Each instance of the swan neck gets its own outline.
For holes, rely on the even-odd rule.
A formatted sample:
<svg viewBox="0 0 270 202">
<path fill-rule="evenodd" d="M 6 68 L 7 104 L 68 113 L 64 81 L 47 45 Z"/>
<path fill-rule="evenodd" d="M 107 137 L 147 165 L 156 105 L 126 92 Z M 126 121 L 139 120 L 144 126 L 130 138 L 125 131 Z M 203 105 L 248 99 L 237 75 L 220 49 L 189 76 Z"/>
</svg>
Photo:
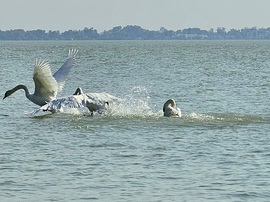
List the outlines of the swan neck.
<svg viewBox="0 0 270 202">
<path fill-rule="evenodd" d="M 164 112 L 166 108 L 170 105 L 174 108 L 176 108 L 176 104 L 174 100 L 172 99 L 170 99 L 166 101 L 163 107 L 163 112 Z"/>
<path fill-rule="evenodd" d="M 9 96 L 16 92 L 17 91 L 21 89 L 23 89 L 25 92 L 26 97 L 29 97 L 30 93 L 29 95 L 29 91 L 28 88 L 24 85 L 19 85 L 15 87 L 9 91 L 8 90 L 8 95 L 6 96 Z"/>
<path fill-rule="evenodd" d="M 30 94 L 28 88 L 24 85 L 19 85 L 14 88 L 14 92 L 20 89 L 23 89 L 25 92 L 26 97 L 28 97 Z"/>
</svg>

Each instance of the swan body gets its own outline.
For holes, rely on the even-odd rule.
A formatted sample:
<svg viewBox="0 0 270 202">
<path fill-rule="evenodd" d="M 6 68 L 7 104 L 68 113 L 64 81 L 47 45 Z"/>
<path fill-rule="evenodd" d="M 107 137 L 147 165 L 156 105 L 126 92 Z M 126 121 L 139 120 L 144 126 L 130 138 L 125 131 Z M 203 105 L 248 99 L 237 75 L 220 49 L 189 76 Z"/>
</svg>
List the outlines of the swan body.
<svg viewBox="0 0 270 202">
<path fill-rule="evenodd" d="M 56 99 L 57 93 L 61 91 L 64 85 L 68 75 L 72 67 L 75 66 L 77 58 L 76 57 L 78 50 L 74 49 L 70 49 L 69 52 L 68 57 L 65 62 L 57 72 L 53 75 L 52 74 L 50 66 L 47 62 L 39 60 L 36 60 L 33 76 L 33 78 L 35 86 L 35 90 L 33 94 L 30 94 L 28 89 L 25 85 L 19 84 L 21 85 L 18 85 L 12 89 L 7 91 L 6 92 L 3 99 L 11 95 L 16 91 L 21 89 L 25 91 L 25 95 L 29 100 L 38 105 L 41 106 L 45 105 L 48 102 L 54 99 Z"/>
<path fill-rule="evenodd" d="M 177 109 L 176 102 L 172 99 L 168 99 L 170 100 L 167 100 L 163 106 L 163 110 L 165 118 L 166 117 L 179 117 L 183 116 L 181 115 L 181 111 L 178 107 Z"/>
<path fill-rule="evenodd" d="M 79 87 L 73 95 L 57 99 L 52 100 L 45 105 L 39 108 L 35 113 L 36 113 L 41 110 L 44 111 L 49 111 L 53 113 L 60 111 L 64 108 L 84 108 L 84 107 L 88 108 L 91 113 L 92 116 L 94 111 L 95 112 L 102 113 L 108 108 L 110 102 L 112 102 L 120 99 L 107 93 L 83 93 L 82 89 L 80 88 Z"/>
</svg>

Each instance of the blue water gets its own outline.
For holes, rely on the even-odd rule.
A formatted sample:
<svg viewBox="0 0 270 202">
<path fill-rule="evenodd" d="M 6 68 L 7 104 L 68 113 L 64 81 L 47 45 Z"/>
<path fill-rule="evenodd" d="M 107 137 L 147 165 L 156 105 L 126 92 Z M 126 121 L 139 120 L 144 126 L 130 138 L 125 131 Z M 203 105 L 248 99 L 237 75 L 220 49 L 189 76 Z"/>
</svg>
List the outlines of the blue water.
<svg viewBox="0 0 270 202">
<path fill-rule="evenodd" d="M 79 52 L 79 63 L 71 72 L 60 97 L 73 94 L 77 87 L 82 87 L 85 92 L 106 92 L 121 98 L 123 103 L 113 106 L 110 114 L 90 116 L 87 111 L 52 114 L 44 113 L 32 114 L 38 107 L 26 99 L 22 90 L 0 101 L 0 117 L 1 121 L 0 134 L 0 201 L 220 201 L 269 201 L 270 195 L 270 110 L 269 106 L 270 94 L 270 41 L 66 41 L 24 42 L 0 42 L 0 78 L 2 94 L 19 84 L 27 85 L 31 93 L 35 91 L 32 78 L 35 59 L 40 58 L 49 62 L 54 73 L 63 63 L 70 48 L 77 48 Z M 162 104 L 169 98 L 175 99 L 183 114 L 183 118 L 166 118 L 162 116 Z"/>
</svg>

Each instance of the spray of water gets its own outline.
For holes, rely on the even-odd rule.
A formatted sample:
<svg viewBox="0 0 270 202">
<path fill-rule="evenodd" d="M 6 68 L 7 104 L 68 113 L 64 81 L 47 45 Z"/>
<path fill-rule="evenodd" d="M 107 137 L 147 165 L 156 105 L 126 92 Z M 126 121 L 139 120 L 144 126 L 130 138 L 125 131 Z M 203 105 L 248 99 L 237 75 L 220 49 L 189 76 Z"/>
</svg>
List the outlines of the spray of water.
<svg viewBox="0 0 270 202">
<path fill-rule="evenodd" d="M 107 115 L 115 116 L 130 117 L 144 117 L 153 116 L 157 115 L 152 110 L 149 103 L 150 103 L 150 98 L 148 90 L 144 87 L 136 86 L 137 87 L 133 87 L 129 93 L 125 95 L 122 95 L 121 99 L 111 104 L 109 109 Z"/>
</svg>

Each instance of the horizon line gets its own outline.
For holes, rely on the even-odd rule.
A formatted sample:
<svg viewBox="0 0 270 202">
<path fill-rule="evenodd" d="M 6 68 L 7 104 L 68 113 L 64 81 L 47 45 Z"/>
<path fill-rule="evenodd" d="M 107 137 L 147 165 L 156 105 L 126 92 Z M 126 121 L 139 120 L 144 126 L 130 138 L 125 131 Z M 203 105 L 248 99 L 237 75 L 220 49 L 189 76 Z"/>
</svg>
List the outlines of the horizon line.
<svg viewBox="0 0 270 202">
<path fill-rule="evenodd" d="M 259 27 L 255 26 L 239 28 L 227 28 L 223 26 L 219 26 L 215 28 L 205 29 L 198 27 L 191 27 L 180 29 L 175 30 L 173 29 L 167 29 L 166 27 L 162 26 L 157 30 L 152 29 L 148 29 L 143 27 L 139 25 L 129 25 L 121 26 L 123 25 L 119 25 L 111 28 L 110 29 L 99 32 L 98 31 L 96 28 L 92 27 L 85 27 L 82 29 L 71 29 L 71 28 L 64 31 L 60 31 L 60 29 L 56 30 L 50 29 L 44 29 L 40 28 L 32 29 L 14 28 L 4 30 L 0 29 L 1 32 L 12 31 L 16 30 L 31 31 L 41 30 L 47 32 L 58 32 L 62 33 L 68 31 L 82 31 L 86 29 L 91 29 L 95 30 L 99 33 L 101 33 L 112 30 L 113 28 L 122 27 L 120 28 L 131 27 L 139 27 L 145 30 L 152 31 L 159 31 L 162 29 L 169 31 L 180 31 L 190 29 L 199 29 L 203 31 L 209 31 L 213 30 L 214 31 L 220 29 L 229 30 L 233 30 L 252 29 L 270 29 L 270 27 L 264 28 L 266 27 Z"/>
</svg>

